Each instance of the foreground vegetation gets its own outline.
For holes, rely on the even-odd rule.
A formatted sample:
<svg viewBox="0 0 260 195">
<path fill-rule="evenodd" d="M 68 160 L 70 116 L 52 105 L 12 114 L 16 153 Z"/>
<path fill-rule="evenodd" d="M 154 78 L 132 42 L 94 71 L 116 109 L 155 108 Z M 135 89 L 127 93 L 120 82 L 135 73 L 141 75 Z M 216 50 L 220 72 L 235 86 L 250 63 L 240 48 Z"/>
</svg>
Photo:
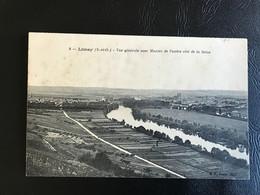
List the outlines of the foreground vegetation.
<svg viewBox="0 0 260 195">
<path fill-rule="evenodd" d="M 134 170 L 127 167 L 123 169 L 117 164 L 113 163 L 105 151 L 102 151 L 97 153 L 96 154 L 94 158 L 91 154 L 92 153 L 86 153 L 82 155 L 79 157 L 79 161 L 85 163 L 94 167 L 102 171 L 108 171 L 113 172 L 115 176 L 134 177 L 142 177 L 142 175 L 135 173 Z M 127 162 L 130 163 L 130 161 Z"/>
<path fill-rule="evenodd" d="M 106 144 L 101 142 L 88 134 L 81 127 L 65 117 L 61 110 L 29 109 L 28 112 L 27 133 L 26 140 L 26 176 L 45 176 L 96 177 L 133 177 L 137 178 L 150 177 L 173 177 L 165 174 L 166 172 L 155 167 L 150 169 L 148 164 L 137 159 L 132 156 L 119 151 Z M 84 117 L 98 118 L 102 121 L 107 120 L 104 116 L 103 111 L 99 110 L 94 112 L 80 112 L 72 111 L 68 114 L 80 117 L 79 121 Z M 88 124 L 94 124 L 92 130 L 98 129 L 94 122 L 86 120 Z"/>
<path fill-rule="evenodd" d="M 176 178 L 178 177 L 138 159 L 131 155 L 126 154 L 115 149 L 106 144 L 101 142 L 86 132 L 78 125 L 71 120 L 65 117 L 61 110 L 29 109 L 28 112 L 27 135 L 26 160 L 26 170 L 28 176 L 55 176 L 110 177 L 131 177 Z M 160 134 L 156 133 L 152 136 L 147 135 L 116 121 L 112 121 L 106 118 L 102 110 L 94 110 L 92 111 L 66 111 L 69 116 L 75 119 L 94 133 L 99 137 L 124 149 L 130 152 L 168 169 L 176 172 L 188 178 L 229 178 L 233 179 L 246 178 L 248 173 L 247 169 L 238 167 L 212 157 L 187 146 L 190 142 L 186 141 L 180 145 L 177 138 L 169 141 L 159 138 Z"/>
</svg>

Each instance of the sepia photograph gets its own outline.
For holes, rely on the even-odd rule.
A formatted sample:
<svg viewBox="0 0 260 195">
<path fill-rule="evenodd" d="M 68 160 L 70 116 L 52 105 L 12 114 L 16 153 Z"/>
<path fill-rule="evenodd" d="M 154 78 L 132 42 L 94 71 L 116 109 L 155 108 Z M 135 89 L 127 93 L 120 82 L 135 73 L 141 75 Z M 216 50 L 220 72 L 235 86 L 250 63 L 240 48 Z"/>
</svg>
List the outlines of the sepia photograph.
<svg viewBox="0 0 260 195">
<path fill-rule="evenodd" d="M 27 108 L 26 147 L 26 176 L 55 177 L 95 177 L 192 179 L 220 179 L 249 180 L 248 103 L 248 76 L 247 39 L 235 38 L 206 38 L 184 37 L 106 35 L 46 33 L 29 33 Z"/>
</svg>

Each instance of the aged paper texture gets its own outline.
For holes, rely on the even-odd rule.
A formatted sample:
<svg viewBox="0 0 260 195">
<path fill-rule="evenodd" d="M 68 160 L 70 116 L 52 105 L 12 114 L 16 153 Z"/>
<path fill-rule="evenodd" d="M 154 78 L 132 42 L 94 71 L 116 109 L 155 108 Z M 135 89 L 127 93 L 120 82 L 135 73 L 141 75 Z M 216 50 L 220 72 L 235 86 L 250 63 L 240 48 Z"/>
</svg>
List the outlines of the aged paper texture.
<svg viewBox="0 0 260 195">
<path fill-rule="evenodd" d="M 159 178 L 237 179 L 249 179 L 248 111 L 247 50 L 247 39 L 242 39 L 139 36 L 71 34 L 46 33 L 29 33 L 28 84 L 27 132 L 26 157 L 26 176 L 112 177 Z"/>
</svg>

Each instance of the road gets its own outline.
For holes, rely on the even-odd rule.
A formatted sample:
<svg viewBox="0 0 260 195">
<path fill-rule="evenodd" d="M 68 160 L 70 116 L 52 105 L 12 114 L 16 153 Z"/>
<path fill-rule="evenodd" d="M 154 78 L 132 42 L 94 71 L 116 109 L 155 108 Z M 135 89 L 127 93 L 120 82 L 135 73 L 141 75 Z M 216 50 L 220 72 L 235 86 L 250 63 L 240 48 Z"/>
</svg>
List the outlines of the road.
<svg viewBox="0 0 260 195">
<path fill-rule="evenodd" d="M 114 148 L 122 152 L 132 156 L 149 164 L 155 167 L 159 168 L 163 170 L 180 178 L 185 179 L 186 179 L 186 177 L 170 170 L 163 167 L 150 161 L 143 158 L 137 155 L 135 155 L 129 152 L 128 151 L 121 148 L 99 137 L 76 120 L 72 118 L 63 110 L 64 115 L 71 120 L 76 123 L 87 132 L 92 136 L 98 140 L 104 143 L 109 145 Z"/>
</svg>

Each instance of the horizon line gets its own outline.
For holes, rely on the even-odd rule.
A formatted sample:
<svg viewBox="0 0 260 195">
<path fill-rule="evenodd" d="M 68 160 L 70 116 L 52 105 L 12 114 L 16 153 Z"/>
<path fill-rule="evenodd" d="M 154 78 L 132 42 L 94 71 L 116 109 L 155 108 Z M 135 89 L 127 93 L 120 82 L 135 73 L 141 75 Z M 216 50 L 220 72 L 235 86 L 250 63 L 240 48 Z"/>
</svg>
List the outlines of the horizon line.
<svg viewBox="0 0 260 195">
<path fill-rule="evenodd" d="M 58 87 L 69 88 L 67 87 L 74 88 L 98 88 L 115 89 L 120 89 L 137 90 L 174 90 L 178 91 L 176 90 L 185 91 L 239 91 L 248 92 L 248 88 L 247 90 L 239 90 L 229 89 L 231 90 L 223 89 L 176 89 L 160 88 L 153 88 L 149 89 L 137 88 L 126 88 L 110 87 L 93 87 L 77 86 L 47 86 L 41 85 L 43 86 L 39 85 L 27 85 L 27 88 L 32 87 L 55 87 L 53 88 L 57 87 L 58 89 Z"/>
</svg>

